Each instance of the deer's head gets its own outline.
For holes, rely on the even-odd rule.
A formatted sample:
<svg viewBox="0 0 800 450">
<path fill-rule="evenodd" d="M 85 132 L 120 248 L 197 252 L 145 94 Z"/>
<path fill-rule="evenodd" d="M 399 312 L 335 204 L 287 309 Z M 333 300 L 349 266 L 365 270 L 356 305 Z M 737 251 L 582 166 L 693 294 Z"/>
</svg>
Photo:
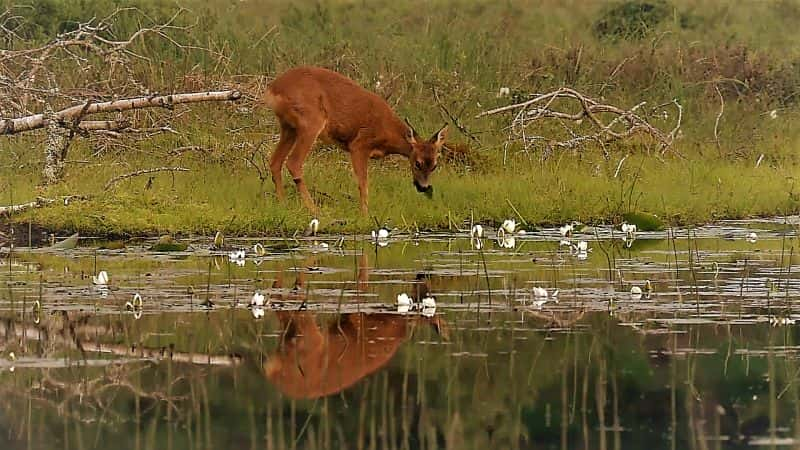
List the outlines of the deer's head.
<svg viewBox="0 0 800 450">
<path fill-rule="evenodd" d="M 425 141 L 418 135 L 409 122 L 408 125 L 408 133 L 406 138 L 412 148 L 409 158 L 413 179 L 413 183 L 418 192 L 424 193 L 430 197 L 433 193 L 433 188 L 430 181 L 430 175 L 436 169 L 438 157 L 447 135 L 447 124 Z"/>
</svg>

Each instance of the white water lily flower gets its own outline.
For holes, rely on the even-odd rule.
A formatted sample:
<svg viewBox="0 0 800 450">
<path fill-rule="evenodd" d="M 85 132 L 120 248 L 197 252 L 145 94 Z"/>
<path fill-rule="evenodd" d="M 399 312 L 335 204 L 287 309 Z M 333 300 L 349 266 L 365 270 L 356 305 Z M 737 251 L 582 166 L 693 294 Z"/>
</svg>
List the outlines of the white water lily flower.
<svg viewBox="0 0 800 450">
<path fill-rule="evenodd" d="M 108 274 L 105 270 L 99 272 L 97 276 L 93 276 L 92 278 L 93 284 L 100 286 L 106 286 L 108 283 L 109 279 Z"/>
<path fill-rule="evenodd" d="M 641 288 L 637 286 L 633 286 L 630 290 L 630 294 L 631 298 L 635 300 L 639 300 L 642 296 L 642 290 Z"/>
<path fill-rule="evenodd" d="M 236 250 L 234 251 L 229 253 L 229 259 L 232 261 L 245 259 L 246 255 L 246 254 L 245 250 Z"/>
<path fill-rule="evenodd" d="M 436 306 L 435 298 L 430 296 L 428 297 L 424 297 L 421 301 L 422 308 L 435 308 Z"/>
<path fill-rule="evenodd" d="M 389 232 L 388 230 L 384 228 L 380 228 L 380 229 L 376 231 L 374 229 L 371 233 L 373 239 L 387 239 L 389 236 Z"/>
<path fill-rule="evenodd" d="M 397 296 L 397 303 L 398 307 L 403 306 L 409 307 L 413 306 L 414 302 L 412 298 L 405 293 L 402 293 Z"/>
<path fill-rule="evenodd" d="M 135 293 L 132 300 L 125 303 L 125 308 L 131 310 L 136 311 L 137 309 L 141 309 L 143 305 L 142 297 L 137 293 Z"/>
<path fill-rule="evenodd" d="M 510 88 L 506 87 L 500 87 L 498 96 L 499 95 L 501 97 L 510 95 Z"/>
<path fill-rule="evenodd" d="M 397 305 L 397 311 L 398 313 L 402 313 L 404 314 L 409 312 L 410 310 L 410 306 L 408 305 Z"/>
<path fill-rule="evenodd" d="M 517 225 L 516 221 L 513 219 L 507 219 L 502 223 L 501 228 L 507 233 L 514 233 Z"/>
<path fill-rule="evenodd" d="M 534 287 L 532 290 L 533 297 L 537 299 L 551 299 L 554 301 L 558 302 L 557 297 L 559 293 L 559 289 L 555 289 L 552 294 L 548 292 L 545 288 L 539 287 Z"/>
<path fill-rule="evenodd" d="M 790 317 L 777 318 L 779 317 L 770 317 L 769 321 L 771 325 L 775 326 L 786 325 L 795 325 L 796 321 L 797 320 Z"/>
<path fill-rule="evenodd" d="M 623 222 L 621 226 L 621 228 L 622 232 L 630 235 L 636 233 L 637 231 L 637 226 L 634 224 L 629 224 L 625 222 Z"/>
<path fill-rule="evenodd" d="M 479 238 L 475 238 L 470 240 L 472 248 L 476 250 L 481 250 L 483 247 L 483 240 Z"/>
<path fill-rule="evenodd" d="M 315 236 L 318 231 L 320 222 L 317 218 L 313 218 L 310 222 L 307 229 L 307 234 L 312 235 L 310 236 Z"/>
<path fill-rule="evenodd" d="M 385 228 L 380 228 L 378 231 L 372 230 L 371 235 L 376 244 L 381 247 L 386 247 L 389 243 L 388 239 L 390 234 L 389 230 Z"/>
<path fill-rule="evenodd" d="M 575 227 L 571 224 L 566 224 L 560 227 L 559 226 L 559 231 L 561 235 L 561 236 L 566 237 L 571 235 Z"/>
<path fill-rule="evenodd" d="M 503 235 L 502 237 L 498 236 L 497 242 L 500 247 L 502 248 L 511 249 L 515 248 L 516 244 L 514 236 L 507 236 Z"/>
<path fill-rule="evenodd" d="M 265 297 L 262 293 L 258 292 L 256 292 L 252 297 L 250 303 L 251 306 L 257 307 L 261 307 L 265 305 L 266 301 Z"/>
<path fill-rule="evenodd" d="M 214 238 L 213 242 L 213 246 L 218 249 L 220 249 L 224 244 L 224 236 L 221 231 L 217 231 Z"/>
<path fill-rule="evenodd" d="M 747 242 L 752 243 L 756 243 L 758 239 L 758 237 L 756 233 L 755 232 L 751 232 L 747 234 L 746 238 Z"/>
<path fill-rule="evenodd" d="M 430 297 L 424 297 L 421 301 L 421 314 L 425 317 L 433 317 L 436 312 L 436 305 L 435 298 L 428 296 Z"/>
<path fill-rule="evenodd" d="M 422 308 L 421 313 L 424 317 L 428 317 L 429 318 L 434 316 L 436 312 L 436 307 L 424 307 L 426 308 Z"/>
<path fill-rule="evenodd" d="M 475 224 L 472 228 L 470 232 L 470 237 L 475 238 L 482 238 L 483 236 L 483 229 L 482 225 L 478 224 Z"/>
<path fill-rule="evenodd" d="M 588 248 L 588 243 L 585 241 L 580 241 L 572 247 L 573 252 L 578 260 L 584 260 L 588 259 L 588 253 L 592 250 Z"/>
<path fill-rule="evenodd" d="M 264 317 L 265 313 L 264 309 L 261 307 L 254 307 L 252 310 L 252 314 L 255 319 L 258 319 Z"/>
</svg>

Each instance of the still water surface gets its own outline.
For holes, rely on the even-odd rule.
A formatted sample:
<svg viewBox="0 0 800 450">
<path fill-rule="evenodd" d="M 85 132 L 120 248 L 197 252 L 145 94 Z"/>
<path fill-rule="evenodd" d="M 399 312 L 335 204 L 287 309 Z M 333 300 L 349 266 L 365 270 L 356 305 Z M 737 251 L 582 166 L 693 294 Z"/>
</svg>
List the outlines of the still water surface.
<svg viewBox="0 0 800 450">
<path fill-rule="evenodd" d="M 560 244 L 558 230 L 544 230 L 517 236 L 512 249 L 487 239 L 479 250 L 467 235 L 392 236 L 386 246 L 377 246 L 366 238 L 329 236 L 313 240 L 244 240 L 234 243 L 247 248 L 260 241 L 269 251 L 263 258 L 248 256 L 242 267 L 222 252 L 209 252 L 209 240 L 197 240 L 186 253 L 155 253 L 144 242 L 119 250 L 100 250 L 98 242 L 85 241 L 75 250 L 4 248 L 0 258 L 0 448 L 217 449 L 221 448 L 314 449 L 505 449 L 738 448 L 757 445 L 786 448 L 800 446 L 800 345 L 794 319 L 799 316 L 800 273 L 796 227 L 781 220 L 728 224 L 639 235 L 627 243 L 609 229 L 590 230 L 572 237 L 572 244 L 588 241 L 585 254 Z M 397 312 L 396 299 L 399 293 L 436 299 L 436 310 Z M 248 306 L 253 293 L 262 292 L 270 303 L 261 309 Z M 109 273 L 108 288 L 95 286 L 91 277 L 102 269 Z M 534 288 L 545 288 L 550 298 L 534 296 Z M 750 230 L 758 232 L 758 242 L 746 241 Z M 128 304 L 137 292 L 142 306 Z"/>
</svg>

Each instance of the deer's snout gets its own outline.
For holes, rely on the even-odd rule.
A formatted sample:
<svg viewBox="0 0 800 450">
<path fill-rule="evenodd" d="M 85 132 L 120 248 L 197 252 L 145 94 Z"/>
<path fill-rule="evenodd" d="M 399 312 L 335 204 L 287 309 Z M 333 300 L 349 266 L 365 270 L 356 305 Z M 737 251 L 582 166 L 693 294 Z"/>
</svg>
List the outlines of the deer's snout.
<svg viewBox="0 0 800 450">
<path fill-rule="evenodd" d="M 432 197 L 433 191 L 433 186 L 427 183 L 425 185 L 421 184 L 418 180 L 415 179 L 413 183 L 418 192 L 423 193 L 428 197 Z"/>
</svg>

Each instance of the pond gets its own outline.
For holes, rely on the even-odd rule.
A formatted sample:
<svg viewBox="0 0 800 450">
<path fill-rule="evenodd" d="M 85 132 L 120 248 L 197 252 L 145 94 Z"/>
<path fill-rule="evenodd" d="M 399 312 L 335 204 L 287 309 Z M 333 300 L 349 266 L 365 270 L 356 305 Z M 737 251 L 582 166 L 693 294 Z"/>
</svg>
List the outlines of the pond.
<svg viewBox="0 0 800 450">
<path fill-rule="evenodd" d="M 635 234 L 635 241 L 610 228 L 587 228 L 565 240 L 555 228 L 515 236 L 514 242 L 470 239 L 468 233 L 409 235 L 394 233 L 378 245 L 365 236 L 232 240 L 232 245 L 249 249 L 244 261 L 229 257 L 228 251 L 210 251 L 211 239 L 195 239 L 185 252 L 161 253 L 149 250 L 151 242 L 129 243 L 124 249 L 104 250 L 102 242 L 85 239 L 74 249 L 6 247 L 0 255 L 0 440 L 2 448 L 105 448 L 130 449 L 234 448 L 301 449 L 505 449 L 734 448 L 755 445 L 796 447 L 800 442 L 800 338 L 795 325 L 800 295 L 796 217 Z M 407 294 L 416 304 L 397 307 L 399 294 Z M 264 295 L 264 307 L 250 306 L 254 293 Z M 108 285 L 93 284 L 101 270 L 108 274 Z M 267 252 L 258 258 L 249 250 L 258 242 Z M 435 307 L 419 305 L 425 297 L 435 298 Z"/>
</svg>

